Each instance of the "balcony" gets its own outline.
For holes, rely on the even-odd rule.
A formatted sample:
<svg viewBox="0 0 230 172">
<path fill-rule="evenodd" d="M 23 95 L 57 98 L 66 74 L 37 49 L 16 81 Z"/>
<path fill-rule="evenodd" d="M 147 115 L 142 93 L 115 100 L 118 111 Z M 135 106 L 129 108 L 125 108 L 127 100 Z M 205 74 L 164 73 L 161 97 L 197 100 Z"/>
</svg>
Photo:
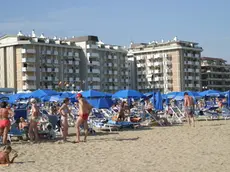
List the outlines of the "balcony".
<svg viewBox="0 0 230 172">
<path fill-rule="evenodd" d="M 47 68 L 47 72 L 52 72 L 52 68 Z"/>
<path fill-rule="evenodd" d="M 88 44 L 87 47 L 87 49 L 93 48 L 91 49 L 97 49 L 99 47 L 97 45 L 93 44 Z"/>
<path fill-rule="evenodd" d="M 58 60 L 54 60 L 54 64 L 58 64 Z"/>
<path fill-rule="evenodd" d="M 154 59 L 162 58 L 163 57 L 159 54 L 155 54 L 154 57 Z"/>
<path fill-rule="evenodd" d="M 155 76 L 154 81 L 162 81 L 164 79 L 161 77 L 156 77 Z"/>
<path fill-rule="evenodd" d="M 51 50 L 47 50 L 46 53 L 47 55 L 51 55 Z"/>
<path fill-rule="evenodd" d="M 52 62 L 52 60 L 51 59 L 47 59 L 47 63 L 51 64 Z"/>
<path fill-rule="evenodd" d="M 36 59 L 35 61 L 35 58 L 22 58 L 22 62 L 25 63 L 35 63 Z"/>
<path fill-rule="evenodd" d="M 23 54 L 27 53 L 30 54 L 35 54 L 36 52 L 36 50 L 34 49 L 22 49 L 21 52 Z"/>
<path fill-rule="evenodd" d="M 93 76 L 92 81 L 99 82 L 100 82 L 100 78 L 98 77 L 94 77 Z"/>
<path fill-rule="evenodd" d="M 137 64 L 137 67 L 141 68 L 139 67 L 145 67 L 145 64 L 140 63 L 142 64 Z"/>
<path fill-rule="evenodd" d="M 89 65 L 100 66 L 100 62 L 96 61 L 91 61 L 92 62 L 88 64 L 91 64 Z"/>
<path fill-rule="evenodd" d="M 150 60 L 154 59 L 154 56 L 150 55 L 149 56 L 148 54 L 147 59 Z"/>
<path fill-rule="evenodd" d="M 73 53 L 72 52 L 68 52 L 68 56 L 72 57 L 73 55 Z"/>
<path fill-rule="evenodd" d="M 23 81 L 30 80 L 35 81 L 36 80 L 36 76 L 31 76 L 25 75 L 27 76 L 23 76 L 22 79 Z"/>
<path fill-rule="evenodd" d="M 200 54 L 195 54 L 195 57 L 198 58 L 200 57 Z"/>
<path fill-rule="evenodd" d="M 50 77 L 47 77 L 48 82 L 49 81 L 52 81 L 53 79 L 53 78 L 49 76 Z"/>
<path fill-rule="evenodd" d="M 47 88 L 52 90 L 53 88 L 53 86 L 52 85 L 48 85 L 48 87 Z"/>
<path fill-rule="evenodd" d="M 54 72 L 58 73 L 56 72 L 59 72 L 59 70 L 60 69 L 56 68 L 55 67 Z"/>
<path fill-rule="evenodd" d="M 58 51 L 54 51 L 54 55 L 58 55 Z"/>
<path fill-rule="evenodd" d="M 75 61 L 75 63 L 74 61 L 75 65 L 79 65 L 79 61 Z"/>
<path fill-rule="evenodd" d="M 77 52 L 75 52 L 74 55 L 75 57 L 79 57 L 79 53 Z"/>
<path fill-rule="evenodd" d="M 162 62 L 154 62 L 154 66 L 158 66 L 162 65 Z"/>
<path fill-rule="evenodd" d="M 28 85 L 23 85 L 23 90 L 35 90 L 36 88 L 36 86 L 35 85 L 27 84 Z"/>
<path fill-rule="evenodd" d="M 188 80 L 193 80 L 193 77 L 192 76 L 188 76 Z"/>
<path fill-rule="evenodd" d="M 160 70 L 154 70 L 155 75 L 156 74 L 160 73 Z"/>
<path fill-rule="evenodd" d="M 24 72 L 35 72 L 36 71 L 35 67 L 23 67 L 22 70 Z"/>
<path fill-rule="evenodd" d="M 146 79 L 148 80 L 146 81 L 152 82 L 153 80 L 151 77 Z"/>
<path fill-rule="evenodd" d="M 142 82 L 142 79 L 140 78 L 137 79 L 138 82 Z"/>
<path fill-rule="evenodd" d="M 94 58 L 92 57 L 97 58 L 99 57 L 99 54 L 97 53 L 87 53 L 87 57 L 90 58 Z"/>
<path fill-rule="evenodd" d="M 94 84 L 93 89 L 98 90 L 100 90 L 100 86 L 99 85 L 95 85 Z"/>
</svg>

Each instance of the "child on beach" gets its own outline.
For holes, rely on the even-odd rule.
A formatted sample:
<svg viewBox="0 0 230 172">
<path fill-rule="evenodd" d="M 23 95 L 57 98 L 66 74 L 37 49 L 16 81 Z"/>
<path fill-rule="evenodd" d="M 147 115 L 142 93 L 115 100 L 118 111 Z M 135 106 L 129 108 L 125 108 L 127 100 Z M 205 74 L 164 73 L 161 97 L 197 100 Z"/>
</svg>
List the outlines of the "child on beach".
<svg viewBox="0 0 230 172">
<path fill-rule="evenodd" d="M 14 162 L 15 158 L 19 156 L 18 155 L 16 151 L 14 151 L 14 154 L 12 159 L 10 161 L 9 154 L 13 152 L 12 148 L 10 148 L 12 147 L 8 145 L 4 147 L 2 152 L 1 150 L 0 152 L 0 165 L 4 165 L 8 166 L 9 164 Z"/>
</svg>

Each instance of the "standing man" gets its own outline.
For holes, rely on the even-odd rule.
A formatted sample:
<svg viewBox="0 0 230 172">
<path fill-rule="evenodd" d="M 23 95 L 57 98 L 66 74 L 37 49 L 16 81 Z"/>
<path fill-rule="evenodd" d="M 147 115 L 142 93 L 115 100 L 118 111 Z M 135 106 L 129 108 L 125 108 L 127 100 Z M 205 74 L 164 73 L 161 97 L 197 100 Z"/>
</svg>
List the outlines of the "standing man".
<svg viewBox="0 0 230 172">
<path fill-rule="evenodd" d="M 189 93 L 185 92 L 184 95 L 184 109 L 185 113 L 188 123 L 191 127 L 192 124 L 194 128 L 195 127 L 194 112 L 194 102 L 192 97 L 187 94 Z"/>
<path fill-rule="evenodd" d="M 76 143 L 79 143 L 80 141 L 80 125 L 84 124 L 84 131 L 85 133 L 84 142 L 86 142 L 86 140 L 88 133 L 88 122 L 87 124 L 88 117 L 93 107 L 85 100 L 83 99 L 82 94 L 78 93 L 76 97 L 77 97 L 79 104 L 79 115 L 77 119 L 76 126 Z"/>
</svg>

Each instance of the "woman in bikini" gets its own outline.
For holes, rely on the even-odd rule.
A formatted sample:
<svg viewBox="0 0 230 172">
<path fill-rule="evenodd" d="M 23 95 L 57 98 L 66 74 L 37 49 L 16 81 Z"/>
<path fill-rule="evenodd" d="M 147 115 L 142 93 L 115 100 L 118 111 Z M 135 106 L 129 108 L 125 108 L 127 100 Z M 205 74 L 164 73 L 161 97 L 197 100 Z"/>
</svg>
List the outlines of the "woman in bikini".
<svg viewBox="0 0 230 172">
<path fill-rule="evenodd" d="M 13 150 L 12 150 L 11 146 L 8 145 L 4 147 L 2 152 L 1 150 L 0 153 L 0 165 L 4 165 L 7 166 L 11 163 L 13 163 L 14 159 L 18 156 L 17 152 Z M 9 158 L 9 154 L 13 152 L 14 151 L 14 154 L 11 160 Z"/>
<path fill-rule="evenodd" d="M 3 136 L 3 144 L 7 144 L 7 138 L 8 132 L 10 128 L 11 123 L 10 122 L 9 117 L 13 117 L 14 113 L 15 112 L 13 112 L 9 109 L 7 108 L 7 104 L 6 102 L 2 102 L 1 104 L 0 113 L 0 136 Z"/>
<path fill-rule="evenodd" d="M 59 110 L 61 117 L 61 127 L 62 131 L 61 129 L 62 133 L 61 131 L 63 138 L 64 143 L 67 139 L 68 133 L 68 115 L 70 112 L 69 108 L 68 107 L 69 102 L 69 98 L 65 98 L 63 102 L 63 104 Z"/>
<path fill-rule="evenodd" d="M 29 133 L 30 139 L 31 141 L 35 140 L 35 142 L 38 142 L 39 138 L 38 133 L 37 123 L 39 122 L 39 110 L 37 106 L 37 102 L 36 99 L 32 98 L 34 99 L 30 99 L 32 100 L 30 101 L 32 106 L 31 109 L 31 114 L 29 128 Z"/>
</svg>

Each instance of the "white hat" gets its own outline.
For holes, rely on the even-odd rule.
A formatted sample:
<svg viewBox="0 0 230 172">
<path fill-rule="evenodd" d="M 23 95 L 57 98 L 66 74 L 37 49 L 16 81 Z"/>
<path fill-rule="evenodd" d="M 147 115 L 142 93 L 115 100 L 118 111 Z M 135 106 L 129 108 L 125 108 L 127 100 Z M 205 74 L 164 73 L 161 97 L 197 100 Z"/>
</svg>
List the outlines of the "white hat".
<svg viewBox="0 0 230 172">
<path fill-rule="evenodd" d="M 30 101 L 30 103 L 37 103 L 37 100 L 34 98 L 33 97 Z"/>
</svg>

